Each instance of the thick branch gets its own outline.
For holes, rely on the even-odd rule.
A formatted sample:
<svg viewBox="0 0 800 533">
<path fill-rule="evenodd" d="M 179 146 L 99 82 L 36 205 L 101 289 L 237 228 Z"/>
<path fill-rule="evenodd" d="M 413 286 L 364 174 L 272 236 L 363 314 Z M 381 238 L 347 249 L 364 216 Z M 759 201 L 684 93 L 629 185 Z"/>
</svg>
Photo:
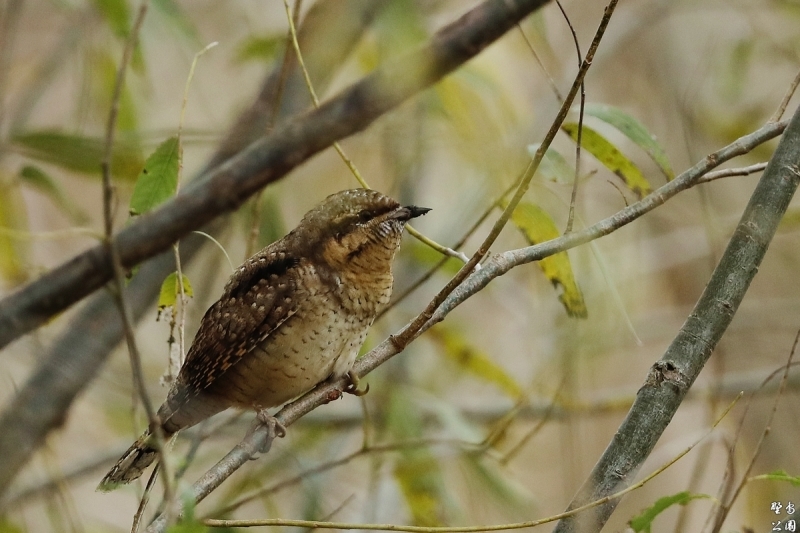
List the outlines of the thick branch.
<svg viewBox="0 0 800 533">
<path fill-rule="evenodd" d="M 277 128 L 269 135 L 258 140 L 236 156 L 208 172 L 202 179 L 183 189 L 180 195 L 121 231 L 115 239 L 123 266 L 130 267 L 166 249 L 177 239 L 220 215 L 235 210 L 251 195 L 338 140 L 362 130 L 381 115 L 437 81 L 476 55 L 530 13 L 545 4 L 547 0 L 488 0 L 436 33 L 429 44 L 381 68 L 313 111 Z M 43 323 L 49 318 L 100 287 L 112 277 L 111 261 L 104 246 L 96 246 L 67 262 L 0 302 L 0 347 Z"/>
<path fill-rule="evenodd" d="M 653 365 L 629 413 L 583 486 L 570 504 L 571 509 L 613 493 L 629 485 L 667 426 L 733 318 L 759 266 L 800 181 L 800 109 L 790 122 L 751 199 L 724 253 L 699 301 L 663 357 Z M 600 531 L 619 501 L 611 501 L 587 513 L 561 520 L 555 533 Z"/>
</svg>

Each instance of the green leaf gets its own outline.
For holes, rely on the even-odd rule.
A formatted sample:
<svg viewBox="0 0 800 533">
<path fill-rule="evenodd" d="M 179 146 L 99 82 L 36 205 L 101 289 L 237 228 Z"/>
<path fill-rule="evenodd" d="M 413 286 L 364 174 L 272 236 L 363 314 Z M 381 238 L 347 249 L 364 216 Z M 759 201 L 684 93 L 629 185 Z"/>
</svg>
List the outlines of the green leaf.
<svg viewBox="0 0 800 533">
<path fill-rule="evenodd" d="M 468 484 L 478 488 L 488 495 L 493 497 L 500 505 L 512 511 L 525 514 L 529 516 L 533 513 L 534 498 L 522 484 L 517 482 L 506 469 L 498 468 L 496 464 L 487 459 L 485 455 L 469 453 L 461 455 L 459 464 L 463 465 L 463 471 L 465 475 L 469 475 Z"/>
<path fill-rule="evenodd" d="M 156 9 L 167 21 L 170 25 L 178 30 L 189 42 L 193 48 L 197 48 L 201 42 L 196 27 L 181 6 L 176 3 L 175 0 L 153 0 L 151 3 Z"/>
<path fill-rule="evenodd" d="M 660 498 L 650 507 L 646 509 L 639 515 L 630 520 L 629 525 L 636 533 L 642 532 L 646 533 L 650 533 L 653 520 L 662 512 L 673 505 L 685 505 L 691 501 L 697 499 L 710 499 L 711 496 L 704 494 L 693 494 L 687 491 L 684 491 L 673 495 Z"/>
<path fill-rule="evenodd" d="M 569 316 L 583 318 L 588 314 L 584 299 L 575 279 L 567 252 L 560 252 L 537 262 L 540 268 L 548 279 L 556 286 L 562 286 L 563 292 L 559 297 Z M 556 238 L 561 236 L 551 217 L 539 207 L 530 203 L 520 202 L 511 217 L 512 222 L 518 227 L 530 244 L 536 244 Z"/>
<path fill-rule="evenodd" d="M 21 527 L 9 521 L 4 517 L 0 517 L 0 533 L 23 533 L 25 530 Z"/>
<path fill-rule="evenodd" d="M 401 451 L 397 457 L 393 473 L 396 481 L 407 504 L 414 524 L 418 525 L 433 526 L 440 525 L 445 493 L 441 469 L 439 464 L 428 448 L 422 447 L 410 447 Z M 386 420 L 386 426 L 388 431 L 396 441 L 405 441 L 418 438 L 422 435 L 423 424 L 419 408 L 415 404 L 415 398 L 402 387 L 393 387 L 390 391 Z"/>
<path fill-rule="evenodd" d="M 40 131 L 13 136 L 12 141 L 24 155 L 33 159 L 54 164 L 62 168 L 79 173 L 100 175 L 100 165 L 105 153 L 105 140 L 99 138 L 67 134 L 56 131 Z M 125 180 L 133 180 L 142 167 L 143 162 L 138 144 L 120 140 L 115 143 L 112 153 L 112 173 Z"/>
<path fill-rule="evenodd" d="M 793 476 L 789 475 L 786 471 L 782 470 L 778 470 L 765 474 L 751 477 L 749 480 L 764 480 L 779 481 L 788 482 L 795 486 L 800 486 L 800 476 Z"/>
<path fill-rule="evenodd" d="M 674 179 L 674 173 L 663 148 L 639 121 L 632 116 L 615 107 L 603 104 L 586 104 L 584 110 L 585 114 L 596 118 L 612 126 L 645 151 L 657 165 L 668 180 Z M 580 108 L 574 107 L 572 111 L 577 112 Z"/>
<path fill-rule="evenodd" d="M 250 36 L 244 39 L 237 47 L 235 57 L 237 62 L 241 63 L 255 60 L 264 62 L 273 60 L 280 49 L 286 40 L 285 35 L 266 35 L 264 36 Z"/>
<path fill-rule="evenodd" d="M 112 33 L 123 42 L 127 40 L 130 34 L 130 24 L 131 16 L 127 0 L 94 0 L 95 6 L 106 20 Z M 140 46 L 137 42 L 131 61 L 131 66 L 140 73 L 144 70 L 144 62 Z"/>
<path fill-rule="evenodd" d="M 432 267 L 438 264 L 441 260 L 445 258 L 441 253 L 415 239 L 410 239 L 408 243 L 404 244 L 404 249 L 408 250 L 414 259 L 424 265 Z M 450 277 L 454 276 L 461 268 L 464 264 L 461 260 L 448 256 L 444 264 L 440 269 L 439 272 Z"/>
<path fill-rule="evenodd" d="M 90 67 L 88 71 L 90 92 L 87 96 L 91 99 L 88 103 L 91 107 L 94 114 L 105 123 L 112 103 L 112 98 L 117 79 L 119 65 L 118 60 L 107 48 L 88 48 L 87 53 L 87 61 Z M 127 83 L 122 88 L 118 104 L 117 127 L 120 132 L 135 132 L 138 127 L 138 113 L 132 93 Z"/>
<path fill-rule="evenodd" d="M 167 276 L 162 284 L 160 291 L 158 303 L 159 310 L 168 307 L 174 307 L 176 303 L 178 295 L 180 294 L 180 287 L 178 283 L 177 272 L 173 272 Z M 193 290 L 188 278 L 184 275 L 182 276 L 184 293 L 186 297 L 193 297 Z"/>
<path fill-rule="evenodd" d="M 498 365 L 486 354 L 476 349 L 464 340 L 462 336 L 444 325 L 438 325 L 430 330 L 429 334 L 431 338 L 437 341 L 443 349 L 442 353 L 449 359 L 454 362 L 463 370 L 482 380 L 492 383 L 512 397 L 519 398 L 523 393 L 521 388 L 517 383 L 502 367 Z"/>
<path fill-rule="evenodd" d="M 47 196 L 76 223 L 81 224 L 86 222 L 90 219 L 85 213 L 68 200 L 62 189 L 54 179 L 40 168 L 32 165 L 26 165 L 20 170 L 19 177 L 22 182 L 35 188 Z"/>
<path fill-rule="evenodd" d="M 115 35 L 123 39 L 127 39 L 129 32 L 129 22 L 130 14 L 126 0 L 93 0 L 97 9 L 107 21 L 110 28 Z"/>
<path fill-rule="evenodd" d="M 714 78 L 719 79 L 720 91 L 727 100 L 732 103 L 737 102 L 742 96 L 745 88 L 750 77 L 751 66 L 753 62 L 755 50 L 755 41 L 751 36 L 738 41 L 730 50 L 730 55 L 727 60 L 718 62 L 720 73 Z"/>
<path fill-rule="evenodd" d="M 604 137 L 584 124 L 581 141 L 582 147 L 590 153 L 610 170 L 622 178 L 628 187 L 641 198 L 651 191 L 651 187 L 637 166 Z M 564 123 L 561 129 L 577 141 L 578 123 Z"/>
<path fill-rule="evenodd" d="M 545 153 L 537 170 L 540 175 L 546 179 L 561 184 L 572 184 L 575 177 L 575 168 L 557 151 L 550 147 Z M 528 146 L 527 149 L 530 156 L 534 157 L 541 144 L 537 143 Z"/>
<path fill-rule="evenodd" d="M 162 142 L 148 158 L 136 182 L 130 202 L 130 212 L 132 216 L 144 214 L 173 196 L 176 192 L 180 159 L 180 149 L 178 136 L 174 136 Z"/>
<path fill-rule="evenodd" d="M 25 266 L 25 257 L 28 247 L 25 242 L 16 239 L 2 230 L 21 231 L 27 231 L 27 215 L 25 211 L 25 205 L 18 187 L 12 184 L 3 184 L 3 180 L 0 180 L 0 277 L 15 285 L 23 283 L 28 278 L 28 270 Z"/>
<path fill-rule="evenodd" d="M 440 475 L 439 466 L 433 457 L 427 454 L 424 456 L 416 454 L 412 456 L 406 456 L 399 460 L 394 470 L 394 475 L 411 512 L 413 524 L 423 526 L 438 526 L 441 522 L 438 516 L 438 511 L 440 507 Z"/>
<path fill-rule="evenodd" d="M 280 205 L 274 193 L 265 191 L 261 196 L 259 228 L 259 233 L 258 246 L 262 248 L 276 241 L 287 233 L 285 227 L 280 208 Z"/>
</svg>

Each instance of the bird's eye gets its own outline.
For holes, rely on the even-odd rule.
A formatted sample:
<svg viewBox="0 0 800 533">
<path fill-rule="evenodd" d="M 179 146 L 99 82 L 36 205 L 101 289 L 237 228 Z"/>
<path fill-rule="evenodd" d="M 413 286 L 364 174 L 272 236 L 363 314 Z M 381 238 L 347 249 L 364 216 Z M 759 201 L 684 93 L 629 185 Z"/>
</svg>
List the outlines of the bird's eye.
<svg viewBox="0 0 800 533">
<path fill-rule="evenodd" d="M 372 213 L 370 211 L 366 210 L 362 210 L 358 213 L 358 217 L 361 222 L 365 222 L 369 221 L 372 217 Z"/>
</svg>

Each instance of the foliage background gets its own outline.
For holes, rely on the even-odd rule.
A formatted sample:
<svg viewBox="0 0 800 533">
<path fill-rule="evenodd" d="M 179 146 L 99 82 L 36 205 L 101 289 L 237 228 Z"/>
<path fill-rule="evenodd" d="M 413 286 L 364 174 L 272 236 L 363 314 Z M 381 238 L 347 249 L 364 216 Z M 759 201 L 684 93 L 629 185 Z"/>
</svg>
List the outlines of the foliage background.
<svg viewBox="0 0 800 533">
<path fill-rule="evenodd" d="M 375 442 L 393 443 L 422 438 L 480 441 L 523 393 L 527 406 L 490 451 L 477 455 L 449 442 L 368 455 L 235 511 L 235 517 L 289 517 L 424 524 L 501 523 L 561 512 L 615 432 L 651 364 L 660 357 L 701 292 L 753 188 L 756 177 L 738 177 L 696 187 L 623 230 L 569 254 L 589 312 L 587 320 L 568 318 L 551 284 L 533 264 L 504 275 L 370 378 L 368 434 Z M 59 2 L 7 0 L 3 5 L 3 46 L 0 52 L 0 225 L 33 235 L 0 234 L 0 287 L 4 295 L 97 242 L 71 228 L 102 229 L 100 173 L 85 172 L 52 153 L 77 154 L 74 142 L 37 150 L 31 134 L 56 131 L 74 136 L 102 138 L 113 78 L 135 5 L 107 0 Z M 800 7 L 792 1 L 684 2 L 633 0 L 621 4 L 586 81 L 587 101 L 616 105 L 642 122 L 665 149 L 676 172 L 768 120 L 798 67 Z M 528 145 L 540 141 L 557 109 L 558 100 L 519 32 L 511 32 L 459 71 L 342 144 L 372 186 L 405 201 L 435 209 L 416 226 L 440 242 L 452 244 L 526 165 Z M 280 58 L 287 25 L 281 2 L 169 2 L 152 2 L 120 112 L 121 142 L 139 146 L 118 165 L 116 227 L 123 225 L 138 163 L 177 128 L 186 78 L 193 55 L 212 40 L 221 44 L 201 58 L 189 92 L 184 131 L 186 180 L 202 167 L 238 113 L 250 103 L 265 72 Z M 792 209 L 725 338 L 643 470 L 654 469 L 698 438 L 739 390 L 754 390 L 764 377 L 785 362 L 800 320 L 796 217 Z M 69 417 L 17 480 L 18 491 L 122 451 L 143 427 L 143 416 L 131 411 L 133 393 L 126 350 L 121 348 L 75 405 Z M 239 495 L 359 449 L 364 431 L 364 410 L 350 397 L 315 412 L 293 428 L 268 456 L 241 471 L 197 511 L 203 516 Z M 126 531 L 137 504 L 135 489 L 100 495 L 92 490 L 112 458 L 54 490 L 17 501 L 0 526 L 11 531 Z M 470 7 L 464 2 L 395 0 L 382 10 L 320 97 L 332 95 L 373 68 L 417 44 Z M 654 482 L 623 500 L 607 528 L 614 532 L 659 497 L 684 490 L 716 494 L 726 467 L 728 449 L 744 406 L 742 401 L 712 437 Z M 262 205 L 262 244 L 280 236 L 325 195 L 357 184 L 331 149 L 265 190 Z M 556 5 L 550 5 L 521 25 L 559 89 L 568 87 L 577 62 L 572 38 Z M 796 382 L 794 378 L 753 473 L 800 470 Z M 0 368 L 0 402 L 6 403 L 75 310 L 5 349 Z M 585 156 L 583 171 L 598 170 L 581 184 L 578 207 L 579 226 L 614 213 L 635 198 L 616 177 Z M 196 294 L 188 308 L 187 331 L 190 338 L 207 306 L 216 299 L 230 268 L 218 249 L 209 246 L 186 269 Z M 725 528 L 768 528 L 771 501 L 800 501 L 800 490 L 786 483 L 750 483 Z M 159 402 L 166 392 L 157 385 L 166 365 L 168 328 L 154 308 L 136 329 L 152 397 Z M 367 348 L 403 325 L 448 278 L 440 273 L 374 326 Z M 248 417 L 217 432 L 201 448 L 186 477 L 193 481 L 243 436 Z M 546 210 L 563 230 L 571 185 L 537 178 L 526 199 Z M 767 392 L 754 401 L 733 459 L 740 473 L 761 431 L 773 397 Z M 437 258 L 408 238 L 396 269 L 396 291 L 406 287 Z M 244 258 L 252 210 L 247 206 L 216 234 L 236 263 Z M 603 2 L 563 2 L 584 49 L 601 17 Z M 623 137 L 605 131 L 657 187 L 664 179 L 650 160 Z M 712 504 L 706 500 L 690 503 L 687 531 L 699 531 Z M 475 374 L 469 362 L 485 356 L 503 371 L 503 380 Z M 543 419 L 550 414 L 536 434 L 505 465 L 497 461 Z M 509 226 L 496 245 L 497 250 L 524 246 L 522 235 Z M 61 192 L 49 192 L 22 171 L 33 165 Z M 736 167 L 768 159 L 773 144 L 735 162 Z M 673 508 L 659 519 L 658 527 L 675 528 L 681 509 Z M 562 134 L 555 147 L 570 158 L 575 146 Z M 67 232 L 54 238 L 36 238 L 42 232 Z M 469 254 L 486 227 L 464 247 Z"/>
</svg>

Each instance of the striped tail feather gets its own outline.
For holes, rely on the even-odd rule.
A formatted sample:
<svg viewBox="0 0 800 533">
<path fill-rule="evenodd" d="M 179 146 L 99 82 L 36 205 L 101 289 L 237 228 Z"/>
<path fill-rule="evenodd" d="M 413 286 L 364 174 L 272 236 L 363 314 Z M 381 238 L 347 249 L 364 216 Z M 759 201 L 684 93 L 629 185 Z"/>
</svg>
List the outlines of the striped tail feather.
<svg viewBox="0 0 800 533">
<path fill-rule="evenodd" d="M 103 492 L 109 492 L 140 477 L 145 469 L 158 458 L 158 450 L 151 444 L 152 440 L 149 430 L 132 444 L 100 482 L 96 490 Z"/>
</svg>

